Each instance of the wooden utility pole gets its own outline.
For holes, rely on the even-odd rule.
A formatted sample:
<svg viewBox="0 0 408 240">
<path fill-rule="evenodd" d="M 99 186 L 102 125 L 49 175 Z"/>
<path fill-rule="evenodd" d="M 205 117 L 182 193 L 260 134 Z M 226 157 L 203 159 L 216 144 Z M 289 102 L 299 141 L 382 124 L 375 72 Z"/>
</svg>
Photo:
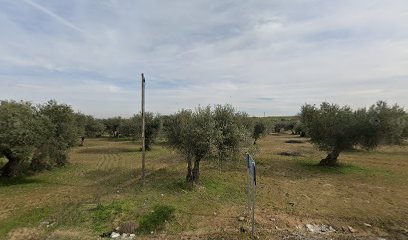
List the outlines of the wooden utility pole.
<svg viewBox="0 0 408 240">
<path fill-rule="evenodd" d="M 141 87 L 142 91 L 141 100 L 141 109 L 142 127 L 142 164 L 141 175 L 142 185 L 144 185 L 145 179 L 145 80 L 143 72 L 141 75 Z"/>
</svg>

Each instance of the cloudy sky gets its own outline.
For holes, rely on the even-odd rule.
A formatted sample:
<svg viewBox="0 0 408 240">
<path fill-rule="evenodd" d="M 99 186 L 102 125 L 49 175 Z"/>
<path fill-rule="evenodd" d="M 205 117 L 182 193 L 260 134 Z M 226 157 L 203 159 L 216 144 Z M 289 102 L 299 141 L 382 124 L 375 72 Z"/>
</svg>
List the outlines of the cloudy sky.
<svg viewBox="0 0 408 240">
<path fill-rule="evenodd" d="M 307 0 L 239 0 L 233 1 L 193 0 L 144 0 L 0 0 L 0 99 L 28 100 L 37 103 L 52 99 L 72 105 L 76 110 L 100 117 L 119 115 L 128 116 L 140 111 L 140 73 L 146 73 L 146 110 L 164 114 L 201 105 L 230 103 L 240 110 L 253 115 L 291 115 L 297 113 L 301 104 L 326 101 L 358 107 L 367 106 L 380 99 L 408 107 L 408 0 L 353 0 L 347 1 Z"/>
</svg>

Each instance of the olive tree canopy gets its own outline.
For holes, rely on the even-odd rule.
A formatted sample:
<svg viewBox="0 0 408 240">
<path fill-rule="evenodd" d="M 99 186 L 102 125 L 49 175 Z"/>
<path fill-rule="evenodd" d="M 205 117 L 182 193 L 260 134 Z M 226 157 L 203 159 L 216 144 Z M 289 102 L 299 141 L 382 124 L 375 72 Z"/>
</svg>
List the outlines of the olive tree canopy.
<svg viewBox="0 0 408 240">
<path fill-rule="evenodd" d="M 204 108 L 200 107 L 194 111 L 188 110 L 182 110 L 166 119 L 165 130 L 168 144 L 179 151 L 183 155 L 187 161 L 187 171 L 186 180 L 189 182 L 199 183 L 200 169 L 200 163 L 202 159 L 207 158 L 215 159 L 220 162 L 233 159 L 242 151 L 245 151 L 245 147 L 248 145 L 251 134 L 251 124 L 246 114 L 237 112 L 229 105 L 222 106 L 218 105 L 213 109 L 209 106 Z"/>
<path fill-rule="evenodd" d="M 339 105 L 326 103 L 322 103 L 319 108 L 313 105 L 307 105 L 302 106 L 300 115 L 302 123 L 307 134 L 311 138 L 311 142 L 321 150 L 328 152 L 327 158 L 321 160 L 320 165 L 329 166 L 336 165 L 339 154 L 343 151 L 358 146 L 368 149 L 372 149 L 376 147 L 380 144 L 396 144 L 400 143 L 404 137 L 404 129 L 406 129 L 406 124 L 403 120 L 406 115 L 405 111 L 397 105 L 389 106 L 386 102 L 380 101 L 367 109 L 365 108 L 354 110 L 347 106 L 340 107 Z"/>
<path fill-rule="evenodd" d="M 60 166 L 65 164 L 67 160 L 67 152 L 69 148 L 73 146 L 78 137 L 78 131 L 75 120 L 75 116 L 70 106 L 51 101 L 43 105 L 35 106 L 27 102 L 0 101 L 0 154 L 6 157 L 7 163 L 1 167 L 0 172 L 2 178 L 11 178 L 26 170 L 39 170 L 56 166 Z"/>
</svg>

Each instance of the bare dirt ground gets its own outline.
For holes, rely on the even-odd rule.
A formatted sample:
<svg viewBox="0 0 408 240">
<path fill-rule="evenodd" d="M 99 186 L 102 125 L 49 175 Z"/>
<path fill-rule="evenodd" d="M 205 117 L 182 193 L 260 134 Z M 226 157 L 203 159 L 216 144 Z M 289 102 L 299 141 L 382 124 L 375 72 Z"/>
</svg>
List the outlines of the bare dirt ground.
<svg viewBox="0 0 408 240">
<path fill-rule="evenodd" d="M 136 220 L 143 214 L 150 211 L 154 204 L 165 204 L 175 207 L 175 217 L 167 223 L 164 229 L 147 235 L 138 235 L 136 239 L 250 239 L 248 232 L 240 233 L 240 228 L 248 231 L 250 225 L 245 208 L 246 204 L 246 171 L 244 159 L 240 160 L 234 165 L 230 164 L 220 167 L 208 161 L 202 164 L 202 186 L 191 188 L 184 183 L 185 162 L 178 154 L 159 144 L 147 155 L 147 181 L 143 188 L 139 181 L 141 160 L 138 144 L 127 141 L 116 141 L 105 139 L 86 140 L 85 146 L 73 149 L 70 155 L 71 163 L 66 167 L 13 182 L 0 184 L 0 239 L 97 239 L 99 234 L 117 226 L 121 221 Z M 408 239 L 408 146 L 383 147 L 373 152 L 356 150 L 340 154 L 341 167 L 327 169 L 315 166 L 325 154 L 316 150 L 306 139 L 286 134 L 267 136 L 259 141 L 259 151 L 253 155 L 257 165 L 258 178 L 256 220 L 256 236 L 262 239 Z M 113 206 L 108 215 L 97 216 L 93 210 L 96 206 Z M 320 232 L 322 225 L 334 228 L 335 232 Z M 283 156 L 281 152 L 297 152 L 300 156 Z M 307 224 L 318 227 L 316 232 L 308 231 Z M 303 143 L 291 143 L 287 140 L 303 141 Z M 245 216 L 245 221 L 239 221 L 239 216 Z"/>
</svg>

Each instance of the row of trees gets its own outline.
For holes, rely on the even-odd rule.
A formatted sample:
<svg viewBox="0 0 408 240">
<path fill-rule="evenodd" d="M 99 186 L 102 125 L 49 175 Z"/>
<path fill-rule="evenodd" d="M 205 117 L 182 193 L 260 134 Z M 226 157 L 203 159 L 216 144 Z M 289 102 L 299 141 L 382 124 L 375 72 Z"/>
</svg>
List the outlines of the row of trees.
<svg viewBox="0 0 408 240">
<path fill-rule="evenodd" d="M 250 118 L 244 113 L 236 111 L 231 105 L 208 107 L 200 107 L 194 110 L 182 110 L 175 114 L 168 116 L 162 116 L 151 113 L 146 113 L 146 147 L 148 151 L 161 131 L 170 146 L 180 151 L 187 161 L 187 182 L 198 182 L 200 161 L 206 158 L 223 162 L 233 159 L 246 150 L 261 137 L 273 130 L 277 132 L 283 130 L 310 137 L 311 141 L 320 149 L 328 152 L 328 156 L 319 163 L 325 166 L 331 166 L 336 164 L 339 155 L 342 151 L 359 146 L 366 149 L 372 149 L 381 144 L 393 144 L 400 143 L 408 134 L 408 119 L 407 114 L 399 105 L 390 106 L 381 101 L 369 108 L 354 110 L 347 106 L 341 107 L 334 104 L 324 103 L 317 107 L 313 105 L 303 105 L 299 116 L 292 118 Z M 42 105 L 35 106 L 27 102 L 4 101 L 0 103 L 0 156 L 7 158 L 7 162 L 0 170 L 1 177 L 12 177 L 25 170 L 40 170 L 64 165 L 67 161 L 67 155 L 69 148 L 75 145 L 80 136 L 91 137 L 99 137 L 105 135 L 113 137 L 128 137 L 132 139 L 138 139 L 141 135 L 141 115 L 137 114 L 130 118 L 122 118 L 96 119 L 91 116 L 74 112 L 70 106 L 52 101 Z"/>
<path fill-rule="evenodd" d="M 129 118 L 125 118 L 117 117 L 97 120 L 104 126 L 103 134 L 112 137 L 126 137 L 135 140 L 140 139 L 142 130 L 142 125 L 141 114 L 137 114 Z M 155 141 L 161 130 L 165 117 L 160 115 L 147 112 L 145 115 L 145 135 L 146 139 L 145 144 L 146 150 L 150 150 L 152 145 Z"/>
</svg>

